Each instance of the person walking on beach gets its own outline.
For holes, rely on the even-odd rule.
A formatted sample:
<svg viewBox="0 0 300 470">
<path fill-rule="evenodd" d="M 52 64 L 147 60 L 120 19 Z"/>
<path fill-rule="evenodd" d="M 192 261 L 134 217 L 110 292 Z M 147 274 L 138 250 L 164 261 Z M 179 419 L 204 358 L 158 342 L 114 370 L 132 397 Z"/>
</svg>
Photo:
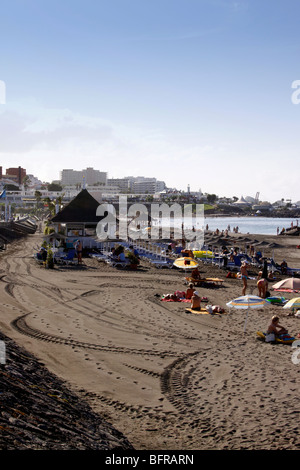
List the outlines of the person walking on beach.
<svg viewBox="0 0 300 470">
<path fill-rule="evenodd" d="M 244 295 L 246 294 L 247 284 L 248 273 L 247 268 L 247 263 L 244 261 L 241 266 L 240 270 L 242 279 L 243 280 L 243 284 L 242 295 Z"/>
</svg>

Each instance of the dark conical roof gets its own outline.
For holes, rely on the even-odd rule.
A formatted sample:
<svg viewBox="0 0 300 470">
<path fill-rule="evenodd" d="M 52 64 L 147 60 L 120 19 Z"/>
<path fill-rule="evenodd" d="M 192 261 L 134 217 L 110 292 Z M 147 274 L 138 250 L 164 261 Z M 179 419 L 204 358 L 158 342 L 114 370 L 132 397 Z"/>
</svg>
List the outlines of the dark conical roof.
<svg viewBox="0 0 300 470">
<path fill-rule="evenodd" d="M 51 222 L 68 223 L 72 222 L 73 223 L 77 222 L 82 223 L 98 223 L 104 216 L 97 216 L 96 213 L 97 209 L 100 204 L 86 189 L 84 189 L 58 213 L 51 219 Z"/>
</svg>

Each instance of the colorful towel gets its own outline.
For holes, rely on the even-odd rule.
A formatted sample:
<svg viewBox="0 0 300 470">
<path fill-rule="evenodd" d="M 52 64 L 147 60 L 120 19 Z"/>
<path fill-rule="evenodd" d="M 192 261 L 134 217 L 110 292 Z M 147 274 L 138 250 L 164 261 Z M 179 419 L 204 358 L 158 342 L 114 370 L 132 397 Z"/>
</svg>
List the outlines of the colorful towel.
<svg viewBox="0 0 300 470">
<path fill-rule="evenodd" d="M 190 299 L 180 298 L 177 297 L 172 294 L 170 297 L 168 295 L 162 298 L 161 297 L 161 301 L 172 302 L 186 302 L 190 303 L 191 301 Z"/>
</svg>

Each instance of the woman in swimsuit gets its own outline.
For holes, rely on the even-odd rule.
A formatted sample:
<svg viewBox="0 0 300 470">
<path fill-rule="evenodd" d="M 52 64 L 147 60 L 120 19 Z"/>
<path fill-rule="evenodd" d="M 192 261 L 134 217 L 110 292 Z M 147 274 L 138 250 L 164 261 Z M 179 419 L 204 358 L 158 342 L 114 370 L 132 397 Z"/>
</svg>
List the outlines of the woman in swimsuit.
<svg viewBox="0 0 300 470">
<path fill-rule="evenodd" d="M 241 270 L 241 275 L 243 282 L 243 286 L 242 295 L 245 295 L 246 293 L 247 283 L 248 273 L 247 268 L 247 264 L 245 261 L 242 263 Z"/>
<path fill-rule="evenodd" d="M 258 280 L 257 285 L 258 289 L 258 293 L 259 297 L 264 298 L 266 297 L 267 287 L 268 289 L 268 283 L 266 279 L 264 278 L 262 278 Z"/>
</svg>

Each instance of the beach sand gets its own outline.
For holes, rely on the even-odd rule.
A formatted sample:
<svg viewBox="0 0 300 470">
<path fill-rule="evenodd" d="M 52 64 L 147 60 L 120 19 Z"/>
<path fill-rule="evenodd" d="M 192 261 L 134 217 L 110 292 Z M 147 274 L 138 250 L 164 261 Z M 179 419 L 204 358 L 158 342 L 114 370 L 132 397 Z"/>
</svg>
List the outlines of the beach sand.
<svg viewBox="0 0 300 470">
<path fill-rule="evenodd" d="M 41 241 L 41 234 L 35 234 L 8 246 L 7 251 L 1 254 L 1 271 L 0 296 L 1 302 L 0 331 L 39 359 L 49 371 L 65 381 L 68 387 L 124 435 L 136 450 L 147 450 L 300 449 L 300 441 L 298 428 L 300 364 L 292 363 L 292 346 L 268 344 L 258 339 L 256 330 L 265 330 L 273 313 L 279 314 L 282 322 L 293 336 L 300 332 L 300 320 L 278 306 L 271 305 L 259 310 L 254 309 L 249 312 L 246 333 L 243 333 L 246 311 L 227 308 L 226 303 L 242 294 L 242 281 L 237 279 L 226 278 L 226 271 L 200 262 L 201 276 L 225 279 L 222 286 L 213 288 L 201 287 L 197 289 L 201 296 L 207 296 L 209 304 L 219 305 L 225 309 L 225 313 L 218 315 L 185 313 L 186 303 L 160 301 L 163 294 L 186 289 L 184 272 L 174 269 L 156 269 L 143 261 L 137 271 L 118 270 L 94 259 L 84 259 L 84 265 L 79 267 L 56 267 L 50 270 L 36 264 L 33 258 L 34 249 Z M 282 248 L 264 248 L 264 256 L 275 255 L 276 263 L 286 259 L 289 265 L 300 268 L 300 250 L 295 247 L 300 241 L 294 237 L 268 237 L 254 235 L 255 239 L 281 244 Z M 251 268 L 247 292 L 257 295 L 256 281 L 257 269 Z M 283 295 L 288 299 L 298 295 L 288 293 Z M 241 244 L 236 233 L 237 245 Z"/>
</svg>

